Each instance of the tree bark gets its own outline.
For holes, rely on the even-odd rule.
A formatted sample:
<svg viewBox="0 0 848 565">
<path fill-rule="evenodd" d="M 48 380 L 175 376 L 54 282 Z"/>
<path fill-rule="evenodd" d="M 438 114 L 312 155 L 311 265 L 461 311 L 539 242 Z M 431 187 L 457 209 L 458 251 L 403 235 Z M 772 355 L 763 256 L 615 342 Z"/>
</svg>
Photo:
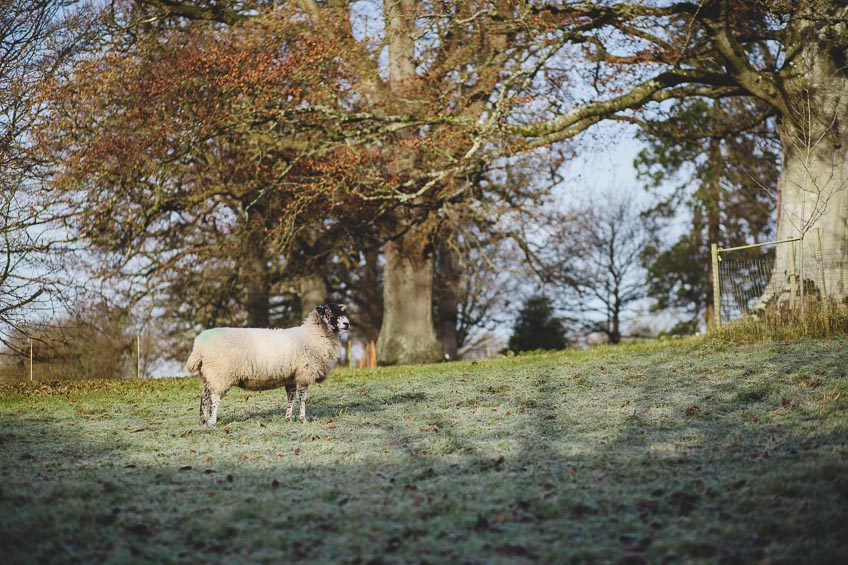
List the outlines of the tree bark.
<svg viewBox="0 0 848 565">
<path fill-rule="evenodd" d="M 805 237 L 797 257 L 798 271 L 805 281 L 812 281 L 818 289 L 818 266 L 815 262 L 815 239 L 812 235 L 812 228 L 820 228 L 823 251 L 841 253 L 844 262 L 825 264 L 826 280 L 842 281 L 839 271 L 845 268 L 844 261 L 846 250 L 846 223 L 848 219 L 848 85 L 844 69 L 837 68 L 835 58 L 826 53 L 826 43 L 805 39 L 816 30 L 803 28 L 813 20 L 798 18 L 797 28 L 793 30 L 798 40 L 799 51 L 791 63 L 797 72 L 782 84 L 789 104 L 788 115 L 782 115 L 779 127 L 783 153 L 777 233 L 778 240 L 794 237 Z M 777 297 L 781 300 L 788 299 L 791 268 L 789 245 L 778 245 L 776 252 L 775 267 L 766 300 Z M 829 295 L 843 301 L 848 293 L 843 283 L 826 289 Z"/>
<path fill-rule="evenodd" d="M 379 260 L 380 254 L 375 250 L 364 251 L 365 264 L 361 284 L 356 288 L 357 308 L 356 333 L 366 344 L 377 341 L 382 323 L 383 309 L 383 284 L 380 278 Z"/>
<path fill-rule="evenodd" d="M 267 264 L 260 246 L 248 246 L 249 254 L 246 259 L 242 272 L 245 279 L 245 309 L 247 314 L 246 327 L 261 327 L 265 328 L 269 326 L 269 314 L 270 308 L 268 279 L 267 274 Z"/>
<path fill-rule="evenodd" d="M 440 241 L 438 257 L 438 287 L 436 303 L 436 309 L 438 320 L 438 335 L 445 353 L 445 357 L 450 360 L 458 360 L 458 349 L 457 328 L 459 304 L 458 286 L 460 277 L 458 270 L 458 261 L 454 251 L 446 244 Z"/>
<path fill-rule="evenodd" d="M 301 305 L 302 314 L 304 318 L 314 309 L 325 302 L 327 293 L 327 287 L 322 277 L 317 274 L 310 275 L 301 277 L 297 282 L 297 287 Z"/>
<path fill-rule="evenodd" d="M 327 286 L 319 275 L 309 275 L 300 278 L 297 282 L 297 292 L 300 297 L 300 310 L 304 318 L 320 304 L 323 304 L 327 297 Z"/>
<path fill-rule="evenodd" d="M 609 334 L 609 343 L 615 345 L 620 343 L 622 337 L 620 329 L 620 311 L 614 310 L 613 314 L 611 330 Z"/>
<path fill-rule="evenodd" d="M 414 217 L 413 213 L 400 210 L 392 224 L 395 229 L 405 230 L 399 238 L 389 241 L 385 246 L 383 318 L 377 345 L 378 364 L 387 365 L 436 362 L 443 359 L 444 353 L 435 333 L 432 312 L 432 299 L 434 264 L 433 239 L 435 232 L 433 222 Z M 419 78 L 416 73 L 414 36 L 418 2 L 414 0 L 384 0 L 390 90 L 397 98 L 391 102 L 401 109 L 415 98 Z M 415 176 L 419 157 L 414 148 L 404 147 L 399 143 L 393 152 L 390 173 L 397 176 Z M 406 132 L 403 136 L 413 136 L 415 132 Z"/>
<path fill-rule="evenodd" d="M 378 363 L 382 365 L 409 364 L 435 362 L 443 359 L 444 353 L 441 344 L 435 337 L 432 313 L 432 299 L 434 256 L 430 228 L 426 224 L 414 226 L 398 239 L 388 242 L 385 246 L 384 291 L 384 308 L 383 319 L 377 346 Z"/>
<path fill-rule="evenodd" d="M 256 207 L 248 208 L 245 229 L 242 243 L 244 255 L 244 262 L 241 267 L 241 274 L 245 287 L 245 310 L 247 315 L 246 326 L 267 328 L 270 324 L 270 298 L 269 269 L 266 253 L 266 244 L 261 232 L 264 222 L 263 213 Z"/>
</svg>

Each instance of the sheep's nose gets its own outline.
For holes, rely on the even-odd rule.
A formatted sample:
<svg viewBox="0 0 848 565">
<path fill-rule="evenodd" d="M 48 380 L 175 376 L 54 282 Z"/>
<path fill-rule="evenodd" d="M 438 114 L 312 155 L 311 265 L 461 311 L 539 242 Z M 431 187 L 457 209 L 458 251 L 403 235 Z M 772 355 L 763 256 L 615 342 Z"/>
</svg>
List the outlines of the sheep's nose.
<svg viewBox="0 0 848 565">
<path fill-rule="evenodd" d="M 346 330 L 349 329 L 350 325 L 351 324 L 347 321 L 343 321 L 345 322 L 342 322 L 342 329 Z"/>
</svg>

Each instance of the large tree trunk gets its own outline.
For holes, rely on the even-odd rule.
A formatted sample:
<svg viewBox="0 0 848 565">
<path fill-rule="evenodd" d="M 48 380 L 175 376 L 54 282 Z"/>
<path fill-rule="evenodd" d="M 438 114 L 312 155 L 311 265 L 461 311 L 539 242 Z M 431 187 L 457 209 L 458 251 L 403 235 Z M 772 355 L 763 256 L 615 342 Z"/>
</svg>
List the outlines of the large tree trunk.
<svg viewBox="0 0 848 565">
<path fill-rule="evenodd" d="M 265 266 L 260 260 L 250 257 L 247 262 L 245 275 L 247 276 L 246 286 L 245 309 L 247 314 L 246 327 L 268 327 L 269 323 L 269 312 L 270 306 L 267 279 L 263 270 Z"/>
<path fill-rule="evenodd" d="M 302 314 L 304 318 L 314 309 L 325 302 L 327 292 L 327 288 L 326 284 L 321 276 L 316 274 L 300 277 L 297 282 L 297 291 L 300 299 Z"/>
<path fill-rule="evenodd" d="M 796 259 L 798 275 L 803 277 L 808 289 L 811 283 L 820 291 L 820 280 L 816 256 L 816 240 L 812 230 L 819 227 L 823 251 L 831 258 L 842 258 L 842 261 L 829 261 L 824 263 L 827 294 L 843 300 L 848 292 L 840 272 L 845 269 L 846 239 L 846 223 L 848 219 L 848 103 L 848 80 L 843 69 L 834 68 L 834 59 L 821 52 L 823 48 L 818 42 L 802 39 L 813 30 L 796 30 L 799 38 L 799 54 L 793 60 L 793 66 L 799 71 L 793 80 L 785 81 L 784 88 L 792 103 L 788 115 L 781 116 L 780 133 L 783 152 L 777 238 L 804 237 L 803 245 L 799 245 Z M 779 245 L 771 284 L 766 298 L 787 299 L 791 266 L 789 245 Z"/>
<path fill-rule="evenodd" d="M 378 340 L 383 314 L 383 284 L 380 277 L 379 260 L 380 254 L 375 250 L 369 250 L 364 252 L 365 263 L 361 282 L 356 289 L 357 306 L 356 333 L 366 344 Z"/>
<path fill-rule="evenodd" d="M 425 218 L 416 218 L 413 214 L 400 210 L 393 227 L 407 230 L 400 237 L 385 244 L 383 320 L 377 345 L 377 357 L 380 364 L 405 364 L 434 362 L 443 359 L 443 352 L 434 330 L 432 311 L 432 298 L 434 259 L 432 240 L 435 230 Z M 416 95 L 417 81 L 414 46 L 415 24 L 418 2 L 414 0 L 384 0 L 389 69 L 389 85 L 395 98 L 389 102 L 402 110 Z M 390 172 L 397 176 L 415 176 L 418 161 L 415 149 L 403 146 L 399 143 L 394 152 Z M 404 136 L 412 136 L 415 132 L 405 132 Z"/>
<path fill-rule="evenodd" d="M 432 299 L 434 256 L 431 235 L 425 224 L 415 226 L 398 239 L 388 242 L 385 247 L 384 290 L 384 314 L 377 346 L 378 362 L 382 365 L 425 363 L 440 361 L 444 355 L 441 344 L 435 336 L 432 313 Z"/>
<path fill-rule="evenodd" d="M 270 319 L 270 297 L 269 268 L 266 251 L 266 242 L 263 236 L 264 212 L 258 207 L 249 207 L 247 200 L 243 203 L 243 207 L 247 212 L 247 220 L 242 236 L 243 262 L 240 267 L 240 275 L 244 283 L 245 293 L 244 306 L 247 317 L 246 321 L 247 327 L 269 327 Z"/>
<path fill-rule="evenodd" d="M 454 250 L 442 240 L 439 241 L 437 286 L 436 299 L 436 310 L 438 322 L 438 336 L 441 342 L 446 358 L 450 360 L 458 360 L 458 342 L 457 329 L 459 305 L 459 293 L 458 289 L 460 277 L 458 259 Z"/>
<path fill-rule="evenodd" d="M 245 259 L 241 270 L 245 285 L 245 309 L 247 316 L 246 327 L 269 327 L 270 302 L 269 295 L 268 266 L 263 247 L 259 242 L 259 238 L 247 238 L 245 249 Z"/>
</svg>

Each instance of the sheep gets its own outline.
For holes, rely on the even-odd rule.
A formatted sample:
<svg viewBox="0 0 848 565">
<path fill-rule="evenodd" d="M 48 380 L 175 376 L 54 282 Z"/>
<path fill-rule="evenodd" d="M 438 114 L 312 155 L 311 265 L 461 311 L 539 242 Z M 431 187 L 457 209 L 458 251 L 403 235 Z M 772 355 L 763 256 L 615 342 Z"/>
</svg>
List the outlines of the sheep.
<svg viewBox="0 0 848 565">
<path fill-rule="evenodd" d="M 306 403 L 308 385 L 326 380 L 338 357 L 338 333 L 351 327 L 344 304 L 327 304 L 318 306 L 307 315 L 300 326 L 286 329 L 240 328 L 215 328 L 204 331 L 195 338 L 193 349 L 185 365 L 191 374 L 199 370 L 201 379 L 200 425 L 216 425 L 219 403 L 232 385 L 249 390 L 267 390 L 285 387 L 287 396 L 286 420 L 291 422 L 295 392 L 300 400 L 300 421 L 306 423 Z"/>
</svg>

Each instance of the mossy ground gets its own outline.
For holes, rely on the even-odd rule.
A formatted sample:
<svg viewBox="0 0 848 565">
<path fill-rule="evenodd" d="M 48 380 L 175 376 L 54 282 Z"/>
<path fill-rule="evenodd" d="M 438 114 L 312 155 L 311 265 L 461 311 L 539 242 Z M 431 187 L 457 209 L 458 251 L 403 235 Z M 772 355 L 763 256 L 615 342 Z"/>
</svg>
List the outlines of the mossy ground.
<svg viewBox="0 0 848 565">
<path fill-rule="evenodd" d="M 848 553 L 848 338 L 737 346 L 689 340 L 436 365 L 335 372 L 328 382 L 310 389 L 309 424 L 285 423 L 283 390 L 248 394 L 235 388 L 223 401 L 216 429 L 199 427 L 197 378 L 0 386 L 0 546 L 6 563 L 93 562 L 281 562 L 599 562 L 726 561 L 847 562 Z"/>
</svg>

